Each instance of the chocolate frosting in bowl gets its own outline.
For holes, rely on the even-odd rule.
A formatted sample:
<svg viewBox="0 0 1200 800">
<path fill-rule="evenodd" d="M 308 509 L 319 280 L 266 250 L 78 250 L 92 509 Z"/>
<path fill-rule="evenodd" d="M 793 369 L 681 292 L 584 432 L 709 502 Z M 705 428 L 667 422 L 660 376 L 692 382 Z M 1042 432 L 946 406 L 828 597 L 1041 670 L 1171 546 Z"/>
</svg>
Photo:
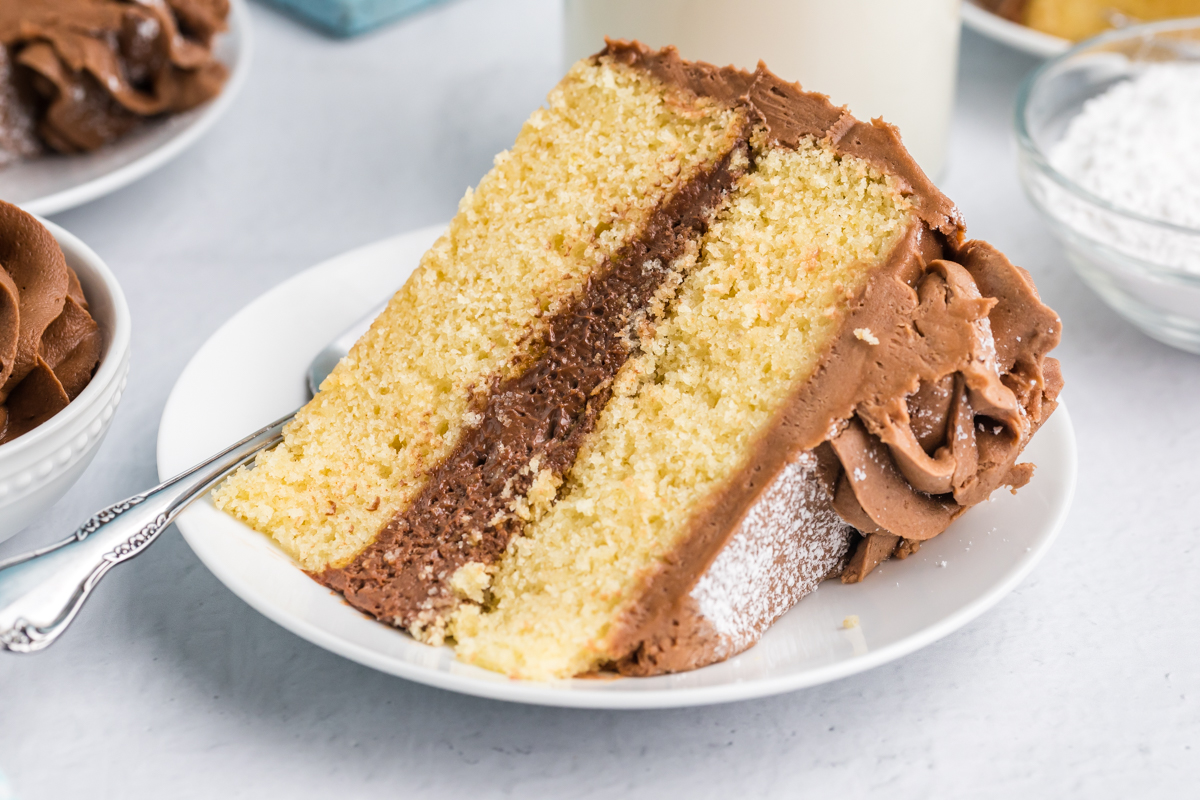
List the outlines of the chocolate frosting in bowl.
<svg viewBox="0 0 1200 800">
<path fill-rule="evenodd" d="M 0 4 L 0 96 L 6 108 L 0 115 L 0 164 L 31 154 L 29 131 L 34 126 L 42 144 L 59 152 L 91 151 L 131 130 L 142 118 L 186 111 L 218 94 L 227 78 L 227 69 L 212 57 L 212 38 L 226 28 L 227 0 L 10 0 Z"/>
<path fill-rule="evenodd" d="M 102 336 L 90 313 L 78 279 L 68 265 L 54 237 L 36 219 L 12 205 L 0 201 L 0 444 L 10 441 L 49 419 L 79 395 L 89 382 L 101 356 Z"/>
</svg>

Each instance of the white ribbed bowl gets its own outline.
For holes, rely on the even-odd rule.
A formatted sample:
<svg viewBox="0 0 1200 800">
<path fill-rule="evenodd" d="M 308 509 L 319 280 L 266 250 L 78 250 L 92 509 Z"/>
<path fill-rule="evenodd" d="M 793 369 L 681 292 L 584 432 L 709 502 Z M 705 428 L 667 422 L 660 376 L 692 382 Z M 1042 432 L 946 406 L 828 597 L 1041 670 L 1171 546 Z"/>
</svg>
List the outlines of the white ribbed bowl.
<svg viewBox="0 0 1200 800">
<path fill-rule="evenodd" d="M 101 360 L 93 378 L 81 394 L 62 411 L 30 432 L 0 446 L 0 543 L 21 531 L 59 499 L 80 476 L 93 457 L 106 433 L 125 388 L 129 361 L 131 319 L 124 295 L 114 275 L 97 255 L 76 237 L 51 222 L 41 220 L 60 245 L 68 263 L 77 273 L 92 314 L 99 326 L 104 338 Z"/>
</svg>

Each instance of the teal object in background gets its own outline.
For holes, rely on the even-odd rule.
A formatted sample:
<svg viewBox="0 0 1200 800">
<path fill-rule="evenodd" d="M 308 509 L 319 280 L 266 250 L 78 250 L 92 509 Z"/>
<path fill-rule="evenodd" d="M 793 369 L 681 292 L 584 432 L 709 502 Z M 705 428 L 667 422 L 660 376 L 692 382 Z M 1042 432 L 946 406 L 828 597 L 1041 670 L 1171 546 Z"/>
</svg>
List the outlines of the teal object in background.
<svg viewBox="0 0 1200 800">
<path fill-rule="evenodd" d="M 289 12 L 335 36 L 348 37 L 360 34 L 424 8 L 436 5 L 448 0 L 265 0 L 270 4 Z"/>
</svg>

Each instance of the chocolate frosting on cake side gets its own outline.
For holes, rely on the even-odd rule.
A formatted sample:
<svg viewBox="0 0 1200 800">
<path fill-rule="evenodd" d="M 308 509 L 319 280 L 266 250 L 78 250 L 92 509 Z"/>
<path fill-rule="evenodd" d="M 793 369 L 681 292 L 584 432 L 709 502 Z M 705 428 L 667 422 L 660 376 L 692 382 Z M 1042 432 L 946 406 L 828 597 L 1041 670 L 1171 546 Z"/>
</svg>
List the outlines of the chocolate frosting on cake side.
<svg viewBox="0 0 1200 800">
<path fill-rule="evenodd" d="M 840 467 L 828 447 L 803 452 L 783 467 L 752 504 L 711 563 L 707 565 L 687 593 L 678 598 L 671 614 L 660 615 L 652 629 L 642 628 L 636 650 L 615 665 L 626 675 L 649 675 L 690 670 L 731 657 L 756 643 L 768 627 L 829 575 L 842 569 L 856 533 L 833 509 L 830 500 Z"/>
<path fill-rule="evenodd" d="M 608 642 L 620 673 L 647 675 L 695 668 L 727 657 L 753 644 L 773 621 L 816 584 L 809 575 L 789 584 L 746 573 L 766 597 L 756 606 L 771 613 L 743 613 L 736 624 L 719 619 L 737 614 L 735 597 L 724 604 L 705 587 L 714 566 L 732 548 L 784 551 L 787 538 L 796 536 L 786 506 L 771 497 L 795 492 L 796 466 L 816 456 L 834 467 L 807 476 L 813 488 L 805 508 L 816 519 L 832 510 L 864 534 L 841 575 L 845 582 L 860 580 L 884 557 L 907 555 L 1001 485 L 1021 486 L 1031 477 L 1032 465 L 1016 465 L 1017 455 L 1054 408 L 1061 381 L 1056 361 L 1044 355 L 1057 344 L 1061 326 L 1056 314 L 1041 303 L 1029 277 L 985 242 L 963 242 L 961 216 L 906 153 L 894 128 L 878 120 L 866 126 L 818 95 L 782 81 L 760 64 L 756 73 L 682 61 L 672 47 L 653 53 L 638 43 L 610 42 L 606 51 L 678 88 L 751 108 L 777 146 L 794 146 L 801 136 L 811 136 L 844 154 L 860 157 L 899 179 L 917 218 L 851 304 L 840 334 L 812 376 L 783 407 L 739 472 L 696 514 L 677 552 L 645 579 L 637 601 L 626 613 Z M 809 531 L 812 562 L 837 572 L 849 543 L 848 529 L 826 524 Z"/>
<path fill-rule="evenodd" d="M 895 127 L 877 118 L 869 124 L 856 120 L 845 107 L 834 106 L 826 95 L 805 91 L 797 84 L 787 82 L 770 72 L 762 61 L 753 74 L 733 67 L 720 68 L 708 63 L 684 61 L 673 46 L 654 51 L 637 42 L 607 40 L 607 48 L 597 56 L 609 55 L 629 66 L 645 70 L 665 84 L 729 104 L 748 107 L 764 125 L 772 142 L 793 149 L 805 136 L 828 142 L 836 152 L 861 158 L 880 170 L 902 180 L 902 190 L 912 201 L 919 216 L 928 227 L 949 236 L 958 236 L 963 226 L 958 209 L 939 191 L 906 152 Z"/>
<path fill-rule="evenodd" d="M 61 410 L 82 391 L 90 380 L 101 355 L 102 337 L 90 314 L 80 285 L 53 236 L 32 216 L 9 204 L 0 202 L 0 444 L 9 441 L 39 425 Z"/>
</svg>

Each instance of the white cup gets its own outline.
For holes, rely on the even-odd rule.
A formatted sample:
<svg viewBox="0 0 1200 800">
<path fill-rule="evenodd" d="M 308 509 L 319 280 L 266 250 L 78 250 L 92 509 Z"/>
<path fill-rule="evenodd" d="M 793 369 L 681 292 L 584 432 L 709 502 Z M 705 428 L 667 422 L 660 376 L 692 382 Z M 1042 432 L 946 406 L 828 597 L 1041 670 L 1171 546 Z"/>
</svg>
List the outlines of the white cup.
<svg viewBox="0 0 1200 800">
<path fill-rule="evenodd" d="M 565 0 L 565 41 L 567 64 L 603 49 L 603 38 L 637 39 L 654 48 L 675 44 L 684 58 L 753 70 L 761 58 L 774 73 L 789 81 L 799 81 L 805 89 L 829 95 L 834 104 L 845 105 L 860 119 L 881 117 L 899 128 L 905 145 L 923 170 L 936 181 L 945 163 L 958 60 L 961 0 L 622 0 Z"/>
</svg>

